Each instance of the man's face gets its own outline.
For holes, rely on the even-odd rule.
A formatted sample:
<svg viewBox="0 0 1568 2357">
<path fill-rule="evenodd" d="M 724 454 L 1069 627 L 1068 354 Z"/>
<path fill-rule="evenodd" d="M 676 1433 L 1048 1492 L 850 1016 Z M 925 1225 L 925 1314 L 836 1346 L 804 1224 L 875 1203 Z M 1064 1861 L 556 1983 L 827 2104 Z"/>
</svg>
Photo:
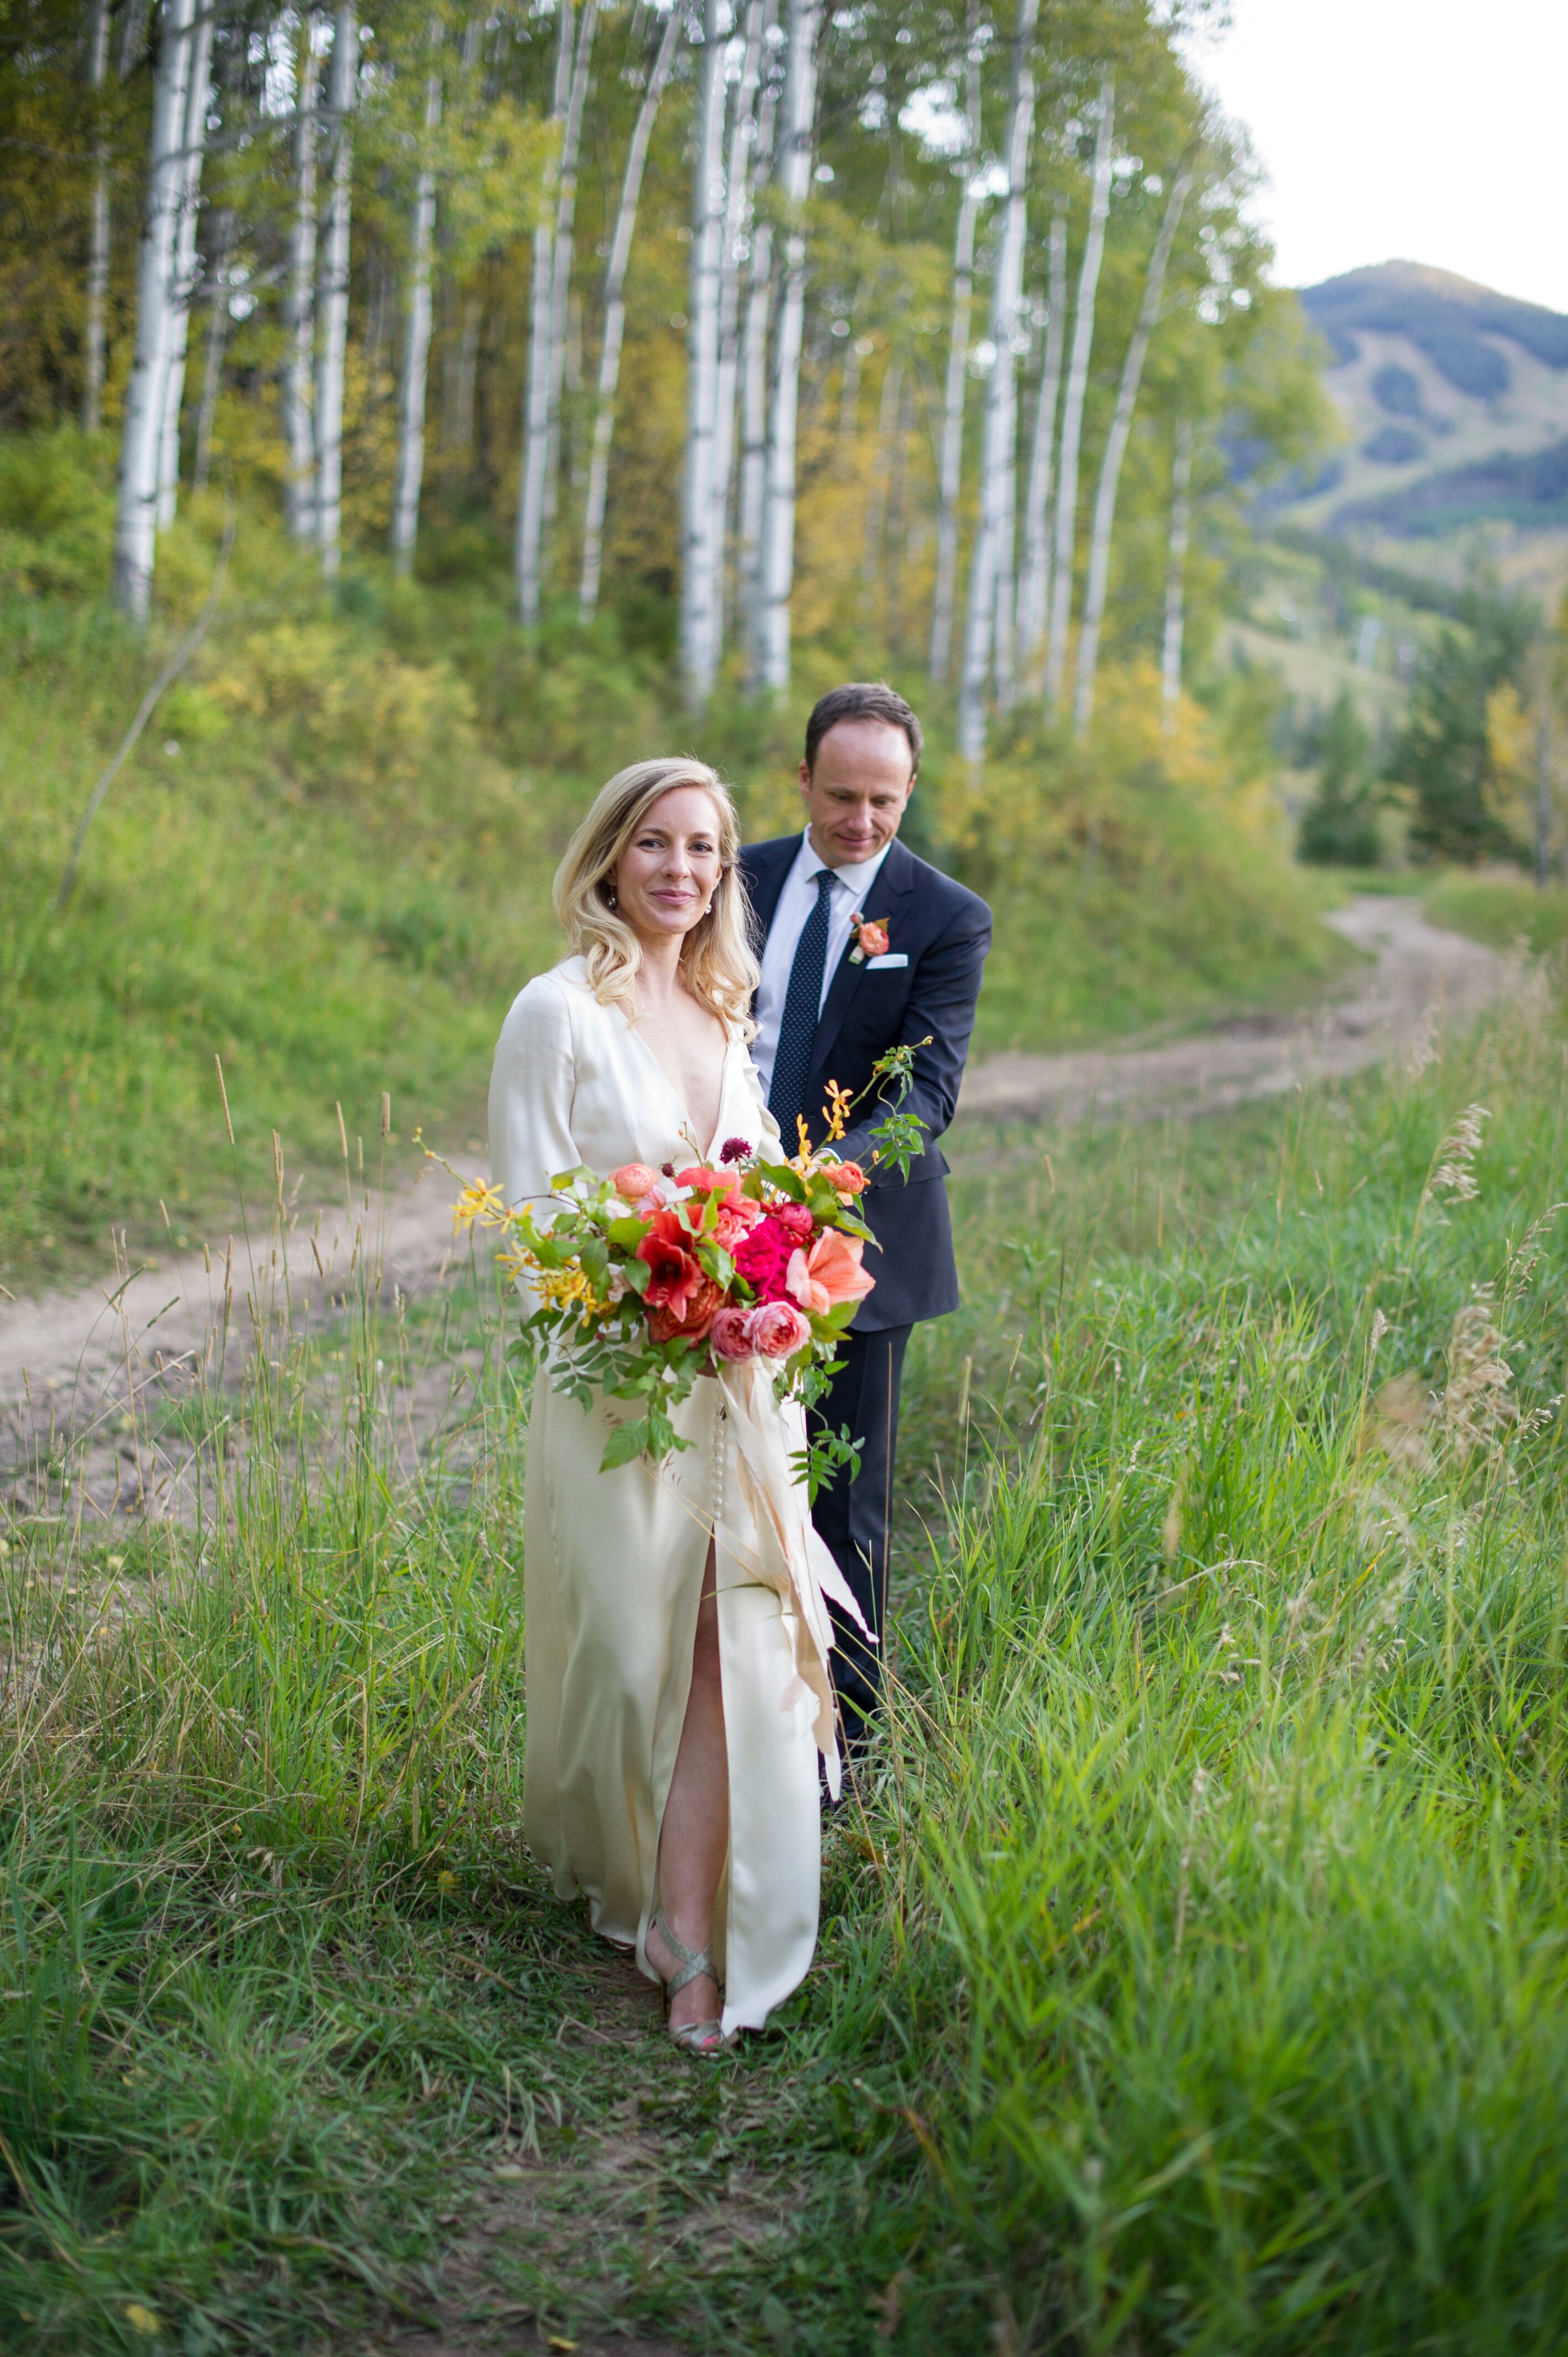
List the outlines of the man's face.
<svg viewBox="0 0 1568 2357">
<path fill-rule="evenodd" d="M 800 779 L 813 848 L 825 864 L 833 867 L 860 864 L 875 856 L 896 834 L 913 784 L 911 747 L 903 730 L 888 722 L 867 719 L 840 721 L 830 728 L 818 746 L 813 770 L 800 765 Z"/>
</svg>

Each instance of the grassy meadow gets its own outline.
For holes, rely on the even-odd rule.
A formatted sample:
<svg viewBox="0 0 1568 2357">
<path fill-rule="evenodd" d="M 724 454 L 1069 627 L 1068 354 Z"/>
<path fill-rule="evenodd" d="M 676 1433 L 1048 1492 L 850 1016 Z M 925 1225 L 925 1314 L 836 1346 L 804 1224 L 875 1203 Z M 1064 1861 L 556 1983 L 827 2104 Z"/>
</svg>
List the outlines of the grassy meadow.
<svg viewBox="0 0 1568 2357">
<path fill-rule="evenodd" d="M 1552 2351 L 1568 2332 L 1568 1896 L 1563 1879 L 1565 1250 L 1557 1200 L 1568 1142 L 1567 1034 L 1541 974 L 1491 1024 L 1425 1066 L 1170 1130 L 961 1131 L 954 1163 L 967 1308 L 917 1338 L 906 1410 L 893 1729 L 868 1791 L 830 1832 L 821 1962 L 777 2027 L 713 2070 L 668 2050 L 637 1981 L 547 1891 L 521 1847 L 521 1399 L 481 1275 L 424 1307 L 360 1305 L 253 1363 L 230 1403 L 244 1440 L 210 1444 L 208 1512 L 112 1542 L 76 1523 L 65 1457 L 44 1512 L 6 1533 L 4 1903 L 0 1910 L 0 2339 L 27 2351 L 386 2349 L 455 2314 L 474 2349 L 534 2325 L 557 2346 L 631 2331 L 691 2352 Z M 422 1385 L 450 1380 L 420 1479 L 396 1480 L 392 1448 Z"/>
<path fill-rule="evenodd" d="M 196 1237 L 228 1201 L 234 1168 L 217 1113 L 213 1056 L 222 1055 L 243 1178 L 265 1186 L 274 1128 L 307 1184 L 330 1182 L 340 1103 L 349 1132 L 373 1137 L 382 1089 L 392 1091 L 399 1129 L 473 1128 L 501 1014 L 514 990 L 558 953 L 547 902 L 553 864 L 593 791 L 618 766 L 655 750 L 701 749 L 733 780 L 752 834 L 794 824 L 793 768 L 809 703 L 844 671 L 853 651 L 809 646 L 789 708 L 758 715 L 729 684 L 699 730 L 672 701 L 663 657 L 561 622 L 526 647 L 510 612 L 503 556 L 436 584 L 394 582 L 384 566 L 360 561 L 333 591 L 253 506 L 242 510 L 224 595 L 208 640 L 164 700 L 102 807 L 69 905 L 55 902 L 76 822 L 152 677 L 208 592 L 224 519 L 218 493 L 192 499 L 159 549 L 160 619 L 145 646 L 106 605 L 113 451 L 64 429 L 0 442 L 0 1282 L 14 1292 L 105 1265 L 112 1226 L 144 1248 L 170 1228 Z M 910 839 L 993 897 L 999 928 L 980 1026 L 980 1049 L 1064 1043 L 1275 1000 L 1317 985 L 1347 953 L 1316 921 L 1322 888 L 1282 859 L 1264 808 L 1268 714 L 1245 687 L 1185 709 L 1176 739 L 1151 725 L 1148 682 L 1111 677 L 1098 739 L 1086 755 L 1026 732 L 1002 748 L 979 791 L 951 756 L 950 714 L 912 678 L 902 683 L 929 714 L 931 748 L 909 823 Z"/>
</svg>

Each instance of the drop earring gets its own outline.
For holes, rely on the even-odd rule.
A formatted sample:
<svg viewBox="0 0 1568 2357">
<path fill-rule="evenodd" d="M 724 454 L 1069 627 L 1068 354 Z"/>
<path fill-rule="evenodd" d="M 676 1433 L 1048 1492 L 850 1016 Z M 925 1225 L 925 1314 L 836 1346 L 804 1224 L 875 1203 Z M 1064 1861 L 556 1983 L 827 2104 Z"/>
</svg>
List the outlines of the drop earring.
<svg viewBox="0 0 1568 2357">
<path fill-rule="evenodd" d="M 607 891 L 607 905 L 611 911 L 615 911 L 618 908 L 618 894 L 612 886 Z"/>
</svg>

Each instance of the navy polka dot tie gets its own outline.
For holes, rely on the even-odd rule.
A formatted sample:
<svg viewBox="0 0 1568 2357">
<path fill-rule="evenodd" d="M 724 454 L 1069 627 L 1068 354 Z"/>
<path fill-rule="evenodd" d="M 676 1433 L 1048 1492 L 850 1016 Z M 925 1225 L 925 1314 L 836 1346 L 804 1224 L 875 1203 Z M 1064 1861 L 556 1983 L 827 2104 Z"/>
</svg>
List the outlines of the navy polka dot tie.
<svg viewBox="0 0 1568 2357">
<path fill-rule="evenodd" d="M 786 1155 L 794 1153 L 797 1144 L 797 1118 L 806 1111 L 805 1097 L 821 1004 L 829 931 L 829 909 L 835 878 L 832 870 L 823 867 L 815 877 L 818 899 L 800 932 L 790 970 L 768 1096 L 768 1105 L 779 1125 Z"/>
</svg>

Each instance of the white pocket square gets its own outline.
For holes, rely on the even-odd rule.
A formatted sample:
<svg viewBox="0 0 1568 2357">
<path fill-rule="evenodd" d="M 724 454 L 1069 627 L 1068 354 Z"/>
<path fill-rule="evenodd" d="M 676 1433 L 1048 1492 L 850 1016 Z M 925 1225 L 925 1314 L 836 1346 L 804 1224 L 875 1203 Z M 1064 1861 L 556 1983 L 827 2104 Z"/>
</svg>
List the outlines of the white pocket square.
<svg viewBox="0 0 1568 2357">
<path fill-rule="evenodd" d="M 900 952 L 886 952 L 870 958 L 866 961 L 867 970 L 886 969 L 905 967 L 909 963 L 908 954 Z"/>
</svg>

